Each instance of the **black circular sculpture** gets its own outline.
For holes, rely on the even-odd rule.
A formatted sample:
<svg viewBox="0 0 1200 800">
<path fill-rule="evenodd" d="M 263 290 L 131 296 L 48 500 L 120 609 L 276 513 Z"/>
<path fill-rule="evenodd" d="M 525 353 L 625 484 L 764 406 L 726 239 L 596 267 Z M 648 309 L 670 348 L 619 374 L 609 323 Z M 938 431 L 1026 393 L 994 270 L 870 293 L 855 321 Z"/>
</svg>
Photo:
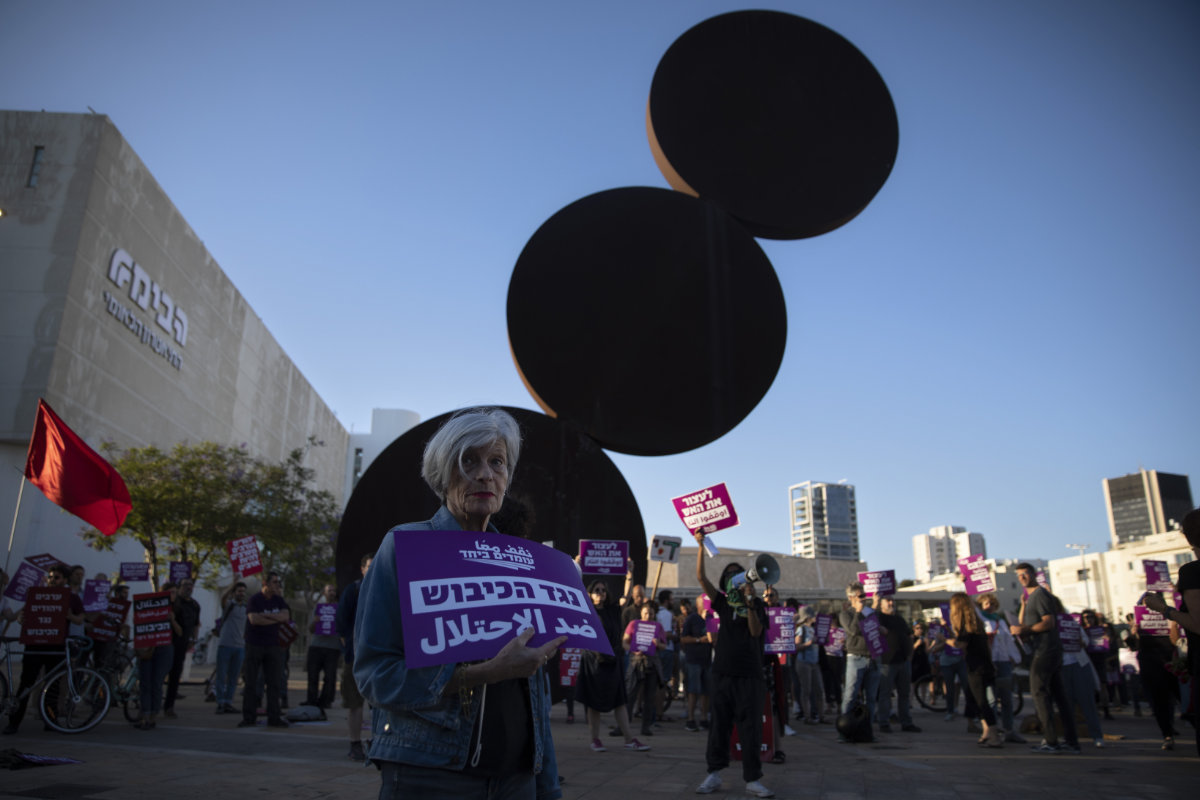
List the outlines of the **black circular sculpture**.
<svg viewBox="0 0 1200 800">
<path fill-rule="evenodd" d="M 580 199 L 551 216 L 530 239 L 518 259 L 511 278 L 507 301 L 508 332 L 514 359 L 526 385 L 546 413 L 573 423 L 605 448 L 634 455 L 663 455 L 683 452 L 711 442 L 735 427 L 758 403 L 772 384 L 784 354 L 787 323 L 783 294 L 774 270 L 753 236 L 711 202 L 666 189 L 632 187 L 605 191 Z"/>
<path fill-rule="evenodd" d="M 712 200 L 745 225 L 754 235 L 774 239 L 797 239 L 827 233 L 852 219 L 869 204 L 889 176 L 897 153 L 899 132 L 895 108 L 886 85 L 869 60 L 845 38 L 816 22 L 782 12 L 756 10 L 734 12 L 710 18 L 682 34 L 664 54 L 653 76 L 647 110 L 647 127 L 655 159 L 671 187 Z"/>
<path fill-rule="evenodd" d="M 523 438 L 522 449 L 504 504 L 492 520 L 501 532 L 539 542 L 552 541 L 555 548 L 574 556 L 580 539 L 624 540 L 639 545 L 630 548 L 635 564 L 635 580 L 644 581 L 646 570 L 645 528 L 633 495 L 617 468 L 596 443 L 570 426 L 533 411 L 505 407 L 520 424 Z M 387 531 L 398 524 L 430 519 L 441 503 L 420 476 L 422 457 L 427 440 L 452 416 L 453 411 L 425 421 L 400 436 L 379 455 L 361 477 L 346 506 L 335 545 L 336 568 L 339 588 L 348 585 L 360 576 L 359 564 L 363 554 L 374 554 Z M 623 587 L 624 575 L 609 578 L 610 590 L 617 597 Z"/>
</svg>

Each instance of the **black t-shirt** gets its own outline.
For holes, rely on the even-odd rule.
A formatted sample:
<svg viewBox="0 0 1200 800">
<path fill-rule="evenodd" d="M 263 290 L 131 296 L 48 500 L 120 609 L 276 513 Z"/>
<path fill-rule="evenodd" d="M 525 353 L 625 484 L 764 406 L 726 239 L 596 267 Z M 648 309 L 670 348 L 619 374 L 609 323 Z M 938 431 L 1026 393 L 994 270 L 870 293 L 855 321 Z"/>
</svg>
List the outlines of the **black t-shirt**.
<svg viewBox="0 0 1200 800">
<path fill-rule="evenodd" d="M 886 664 L 902 664 L 911 657 L 913 643 L 911 629 L 904 619 L 895 614 L 884 614 L 880 613 L 879 618 L 885 630 L 888 650 L 881 659 Z"/>
<path fill-rule="evenodd" d="M 1181 567 L 1179 571 L 1176 586 L 1178 592 L 1183 595 L 1189 590 L 1200 589 L 1200 561 L 1191 561 Z M 1198 670 L 1200 670 L 1200 635 L 1185 628 L 1188 646 L 1188 656 L 1189 670 L 1193 676 L 1197 676 Z M 1182 601 L 1180 611 L 1189 612 L 1186 601 Z"/>
<path fill-rule="evenodd" d="M 747 613 L 756 613 L 760 619 L 762 631 L 758 637 L 751 636 L 747 617 L 738 616 L 729 604 L 724 594 L 716 594 L 711 601 L 711 610 L 719 615 L 720 627 L 717 637 L 716 652 L 713 668 L 714 673 L 763 680 L 762 658 L 767 621 L 766 609 L 756 600 L 753 608 Z"/>
<path fill-rule="evenodd" d="M 264 646 L 277 646 L 279 642 L 279 630 L 282 623 L 273 623 L 265 625 L 254 625 L 248 619 L 245 628 L 245 640 L 247 645 Z M 249 598 L 247 605 L 247 614 L 277 613 L 286 610 L 291 609 L 281 596 L 275 595 L 269 598 L 262 592 L 257 592 Z"/>
<path fill-rule="evenodd" d="M 685 659 L 688 663 L 704 665 L 710 665 L 712 658 L 712 645 L 706 641 L 686 643 L 682 645 Z M 682 627 L 681 638 L 688 637 L 704 637 L 707 632 L 707 622 L 697 612 L 692 611 L 686 618 Z"/>
<path fill-rule="evenodd" d="M 533 736 L 531 709 L 528 693 L 528 681 L 523 679 L 511 679 L 487 685 L 484 701 L 475 725 L 464 772 L 483 777 L 495 777 L 533 771 Z"/>
</svg>

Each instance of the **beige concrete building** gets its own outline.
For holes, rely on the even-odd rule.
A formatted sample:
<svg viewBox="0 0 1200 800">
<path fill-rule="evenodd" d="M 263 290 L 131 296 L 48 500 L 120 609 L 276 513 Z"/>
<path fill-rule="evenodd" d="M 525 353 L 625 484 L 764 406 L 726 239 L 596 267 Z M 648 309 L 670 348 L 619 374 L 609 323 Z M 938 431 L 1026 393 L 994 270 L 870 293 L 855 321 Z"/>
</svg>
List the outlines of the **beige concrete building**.
<svg viewBox="0 0 1200 800">
<path fill-rule="evenodd" d="M 7 478 L 0 480 L 0 509 L 14 510 L 38 398 L 43 397 L 67 423 L 94 448 L 109 440 L 121 447 L 207 441 L 246 446 L 256 455 L 278 460 L 313 436 L 325 444 L 309 451 L 306 463 L 316 470 L 319 486 L 345 499 L 348 434 L 238 291 L 111 121 L 106 116 L 5 111 L 0 112 L 0 315 L 0 454 Z M 124 545 L 115 556 L 87 550 L 77 536 L 85 524 L 54 507 L 34 488 L 26 485 L 15 529 L 13 562 L 28 554 L 48 552 L 63 560 L 86 564 L 89 574 L 113 569 L 116 561 L 141 559 L 141 547 Z"/>
<path fill-rule="evenodd" d="M 1193 553 L 1180 530 L 1149 535 L 1118 548 L 1112 548 L 1103 552 L 1077 554 L 1049 561 L 1048 572 L 1052 589 L 1070 611 L 1077 612 L 1089 606 L 1107 615 L 1110 620 L 1123 620 L 1126 614 L 1131 613 L 1138 600 L 1146 590 L 1143 560 L 1167 561 L 1172 581 L 1177 580 L 1179 567 L 1193 559 Z"/>
</svg>

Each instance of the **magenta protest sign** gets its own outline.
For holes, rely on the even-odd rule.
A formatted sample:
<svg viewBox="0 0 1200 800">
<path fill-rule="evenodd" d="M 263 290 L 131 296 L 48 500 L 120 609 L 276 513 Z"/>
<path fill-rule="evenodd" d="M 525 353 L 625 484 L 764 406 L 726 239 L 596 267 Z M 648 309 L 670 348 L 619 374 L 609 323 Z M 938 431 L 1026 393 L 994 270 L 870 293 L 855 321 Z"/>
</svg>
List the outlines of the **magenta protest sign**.
<svg viewBox="0 0 1200 800">
<path fill-rule="evenodd" d="M 768 623 L 764 648 L 764 653 L 796 653 L 794 614 L 794 609 L 783 607 L 767 607 Z"/>
<path fill-rule="evenodd" d="M 896 588 L 895 574 L 894 570 L 885 570 L 883 571 L 870 571 L 857 573 L 858 582 L 862 584 L 865 596 L 869 597 L 878 596 L 885 596 L 895 594 Z"/>
<path fill-rule="evenodd" d="M 150 564 L 142 562 L 122 562 L 120 565 L 120 577 L 122 581 L 149 581 L 149 574 Z"/>
<path fill-rule="evenodd" d="M 873 613 L 863 617 L 859 625 L 860 630 L 866 642 L 870 655 L 877 658 L 883 655 L 887 650 L 886 633 L 880 622 L 878 614 Z"/>
<path fill-rule="evenodd" d="M 629 542 L 618 540 L 580 540 L 579 545 L 580 566 L 583 574 L 594 575 L 624 575 L 627 570 L 627 561 L 629 554 Z"/>
<path fill-rule="evenodd" d="M 262 572 L 263 568 L 261 562 L 256 537 L 252 535 L 227 542 L 226 546 L 233 572 L 244 577 Z"/>
<path fill-rule="evenodd" d="M 996 586 L 990 563 L 982 553 L 957 559 L 958 566 L 963 576 L 966 594 L 973 596 L 997 591 Z"/>
<path fill-rule="evenodd" d="M 559 670 L 560 686 L 571 686 L 575 685 L 581 664 L 583 651 L 578 648 L 561 648 L 560 653 Z"/>
<path fill-rule="evenodd" d="M 693 533 L 710 534 L 720 530 L 738 525 L 738 518 L 725 483 L 721 483 L 699 491 L 671 499 L 675 510 L 689 531 Z"/>
<path fill-rule="evenodd" d="M 68 631 L 67 615 L 69 607 L 70 591 L 65 586 L 53 587 L 38 586 L 29 588 L 26 594 L 25 616 L 20 636 L 20 642 L 25 645 L 50 645 L 61 644 L 65 641 Z"/>
<path fill-rule="evenodd" d="M 134 615 L 134 647 L 142 648 L 171 645 L 172 629 L 170 619 L 170 592 L 157 592 L 135 595 L 133 599 Z"/>
<path fill-rule="evenodd" d="M 82 600 L 85 612 L 89 613 L 103 611 L 108 607 L 108 595 L 110 584 L 107 580 L 97 579 L 85 580 Z"/>
<path fill-rule="evenodd" d="M 1142 559 L 1142 561 L 1146 577 L 1146 590 L 1151 591 L 1171 591 L 1174 587 L 1170 577 L 1168 561 Z"/>
<path fill-rule="evenodd" d="M 1083 639 L 1082 630 L 1078 621 L 1072 614 L 1056 614 L 1060 640 L 1064 653 L 1077 653 L 1081 651 L 1083 646 Z"/>
<path fill-rule="evenodd" d="M 1092 626 L 1084 629 L 1087 653 L 1108 653 L 1111 648 L 1111 642 L 1106 628 L 1102 626 Z"/>
<path fill-rule="evenodd" d="M 1036 573 L 1036 583 L 1048 591 L 1051 590 L 1050 584 L 1048 578 L 1043 569 L 1038 569 Z"/>
<path fill-rule="evenodd" d="M 22 561 L 19 565 L 15 574 L 4 592 L 4 596 L 20 602 L 25 602 L 27 590 L 43 583 L 44 571 L 28 561 Z"/>
<path fill-rule="evenodd" d="M 565 634 L 566 645 L 613 655 L 591 600 L 585 593 L 579 572 L 571 558 L 558 550 L 525 540 L 491 532 L 437 531 L 394 531 L 394 539 L 397 574 L 407 663 L 414 667 L 491 658 L 519 632 L 531 626 L 536 630 L 529 644 L 535 647 Z"/>
<path fill-rule="evenodd" d="M 818 614 L 816 620 L 814 628 L 816 640 L 818 644 L 823 646 L 828 644 L 832 620 L 832 616 L 828 614 Z"/>
<path fill-rule="evenodd" d="M 315 606 L 314 613 L 314 634 L 319 635 L 332 636 L 336 635 L 336 615 L 338 603 L 319 603 Z"/>
<path fill-rule="evenodd" d="M 1139 606 L 1134 607 L 1135 621 L 1139 634 L 1151 636 L 1169 636 L 1169 623 L 1165 616 L 1144 606 Z"/>
</svg>

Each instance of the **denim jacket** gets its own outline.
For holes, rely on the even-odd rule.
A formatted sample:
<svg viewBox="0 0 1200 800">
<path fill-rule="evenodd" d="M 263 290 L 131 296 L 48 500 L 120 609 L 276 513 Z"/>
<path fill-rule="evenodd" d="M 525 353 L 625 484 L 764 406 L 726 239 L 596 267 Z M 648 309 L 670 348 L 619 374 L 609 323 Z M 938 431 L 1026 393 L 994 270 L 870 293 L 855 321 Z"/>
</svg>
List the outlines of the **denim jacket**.
<svg viewBox="0 0 1200 800">
<path fill-rule="evenodd" d="M 468 751 L 484 693 L 478 688 L 472 692 L 469 716 L 463 717 L 457 693 L 443 697 L 443 689 L 453 676 L 456 663 L 410 669 L 406 666 L 392 531 L 403 530 L 461 530 L 461 526 L 444 506 L 429 521 L 399 525 L 386 534 L 361 585 L 354 629 L 354 676 L 362 694 L 373 708 L 369 759 L 462 771 L 467 764 Z M 550 699 L 546 674 L 542 668 L 528 679 L 532 719 L 537 800 L 558 800 L 562 795 L 558 782 L 555 752 L 549 724 Z"/>
</svg>

